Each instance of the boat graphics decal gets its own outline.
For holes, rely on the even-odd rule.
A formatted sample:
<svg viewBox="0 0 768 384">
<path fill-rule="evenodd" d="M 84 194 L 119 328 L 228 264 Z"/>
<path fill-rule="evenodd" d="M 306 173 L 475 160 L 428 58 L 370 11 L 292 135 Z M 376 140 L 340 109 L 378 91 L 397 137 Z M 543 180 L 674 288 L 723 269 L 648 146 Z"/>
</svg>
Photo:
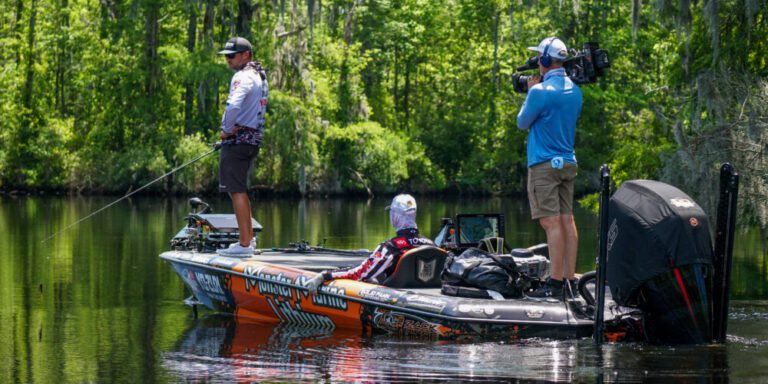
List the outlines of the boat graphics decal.
<svg viewBox="0 0 768 384">
<path fill-rule="evenodd" d="M 378 307 L 375 307 L 371 315 L 372 327 L 403 336 L 413 336 L 420 337 L 437 338 L 447 333 L 450 329 L 442 326 L 441 324 L 431 322 L 422 318 L 400 312 Z"/>
<path fill-rule="evenodd" d="M 324 307 L 342 310 L 346 311 L 348 308 L 348 300 L 335 295 L 346 296 L 346 291 L 344 288 L 331 286 L 324 286 L 319 290 L 319 294 L 312 296 L 311 300 L 314 305 Z M 307 279 L 303 276 L 299 276 L 299 279 Z M 323 294 L 324 293 L 332 294 L 331 295 Z"/>
<path fill-rule="evenodd" d="M 217 276 L 215 276 L 202 272 L 196 271 L 194 273 L 194 277 L 203 290 L 210 294 L 217 294 L 224 295 L 225 292 L 222 290 L 220 282 Z"/>
<path fill-rule="evenodd" d="M 434 277 L 437 261 L 437 259 L 434 259 L 430 261 L 417 260 L 417 271 L 418 269 L 417 279 L 425 283 Z"/>
<path fill-rule="evenodd" d="M 365 299 L 373 300 L 391 304 L 398 302 L 399 298 L 403 296 L 403 295 L 388 288 L 373 287 L 375 288 L 363 288 L 358 292 L 358 296 Z"/>
<path fill-rule="evenodd" d="M 539 319 L 543 317 L 544 316 L 544 312 L 542 310 L 538 309 L 530 309 L 525 312 L 525 313 L 528 318 L 535 319 Z"/>
<path fill-rule="evenodd" d="M 230 289 L 231 279 L 231 275 L 225 275 L 215 274 L 201 268 L 190 268 L 179 265 L 175 267 L 178 273 L 192 290 L 196 298 L 209 307 L 216 307 L 224 311 L 231 311 L 235 305 L 235 301 Z"/>
<path fill-rule="evenodd" d="M 440 313 L 444 309 L 447 304 L 445 301 L 437 297 L 433 297 L 421 295 L 413 294 L 405 296 L 405 299 L 408 306 L 432 312 Z"/>
<path fill-rule="evenodd" d="M 489 316 L 493 315 L 495 311 L 493 307 L 487 305 L 465 304 L 458 304 L 457 310 L 461 313 L 468 313 L 483 314 Z"/>
<path fill-rule="evenodd" d="M 247 292 L 254 287 L 254 280 L 256 281 L 255 286 L 258 287 L 258 293 L 262 295 L 275 295 L 289 300 L 294 298 L 293 291 L 290 287 L 286 285 L 291 283 L 292 279 L 286 276 L 282 273 L 275 274 L 263 272 L 263 268 L 257 268 L 252 270 L 250 274 L 248 271 L 250 266 L 246 266 L 246 274 L 254 276 L 258 279 L 247 279 L 245 284 Z"/>
<path fill-rule="evenodd" d="M 334 322 L 328 316 L 307 312 L 302 310 L 300 304 L 296 303 L 296 308 L 292 307 L 290 302 L 281 300 L 276 300 L 273 298 L 267 298 L 266 300 L 273 311 L 278 317 L 283 322 L 320 329 L 333 330 L 336 326 Z"/>
</svg>

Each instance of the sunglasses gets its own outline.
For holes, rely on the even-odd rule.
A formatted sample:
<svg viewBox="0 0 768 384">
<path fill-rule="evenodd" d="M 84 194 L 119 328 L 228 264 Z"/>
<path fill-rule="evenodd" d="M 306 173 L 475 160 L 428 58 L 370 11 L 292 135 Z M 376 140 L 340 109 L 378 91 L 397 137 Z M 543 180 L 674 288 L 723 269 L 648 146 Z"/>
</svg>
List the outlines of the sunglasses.
<svg viewBox="0 0 768 384">
<path fill-rule="evenodd" d="M 231 59 L 235 57 L 239 52 L 235 53 L 225 54 L 225 57 Z"/>
</svg>

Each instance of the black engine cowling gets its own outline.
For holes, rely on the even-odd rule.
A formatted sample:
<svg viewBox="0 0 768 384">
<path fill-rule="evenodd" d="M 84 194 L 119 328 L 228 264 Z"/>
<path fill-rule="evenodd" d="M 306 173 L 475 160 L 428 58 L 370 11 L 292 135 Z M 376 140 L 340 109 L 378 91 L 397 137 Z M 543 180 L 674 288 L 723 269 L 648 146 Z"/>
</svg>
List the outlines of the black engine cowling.
<svg viewBox="0 0 768 384">
<path fill-rule="evenodd" d="M 708 342 L 712 339 L 711 320 L 711 287 L 713 250 L 707 216 L 698 204 L 677 188 L 660 182 L 647 180 L 626 181 L 610 199 L 607 242 L 608 254 L 606 277 L 613 298 L 619 305 L 638 307 L 645 313 L 645 331 L 650 341 L 670 343 L 699 343 Z"/>
</svg>

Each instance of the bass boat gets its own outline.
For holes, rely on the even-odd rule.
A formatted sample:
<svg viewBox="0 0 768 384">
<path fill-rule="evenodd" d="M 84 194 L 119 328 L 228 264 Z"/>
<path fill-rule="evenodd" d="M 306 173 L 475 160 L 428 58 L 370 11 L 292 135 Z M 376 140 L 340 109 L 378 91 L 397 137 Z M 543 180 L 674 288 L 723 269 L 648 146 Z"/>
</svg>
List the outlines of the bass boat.
<svg viewBox="0 0 768 384">
<path fill-rule="evenodd" d="M 341 279 L 327 282 L 313 295 L 304 285 L 320 271 L 357 266 L 368 254 L 367 250 L 330 249 L 301 242 L 286 248 L 258 249 L 250 257 L 224 257 L 214 251 L 239 240 L 234 215 L 210 213 L 210 208 L 198 199 L 190 199 L 194 212 L 187 217 L 187 224 L 171 241 L 171 250 L 159 255 L 170 264 L 193 293 L 186 304 L 202 306 L 243 319 L 327 330 L 344 329 L 368 334 L 384 332 L 401 336 L 447 339 L 491 338 L 505 340 L 534 337 L 558 339 L 592 337 L 597 341 L 646 341 L 666 343 L 703 343 L 725 340 L 731 255 L 738 174 L 726 164 L 721 171 L 721 194 L 714 247 L 706 214 L 689 196 L 673 186 L 650 180 L 627 181 L 609 198 L 609 175 L 606 167 L 602 173 L 600 248 L 597 270 L 580 276 L 576 293 L 567 288 L 563 300 L 505 296 L 481 287 L 449 287 L 441 278 L 454 257 L 469 249 L 480 249 L 502 263 L 512 264 L 527 291 L 541 285 L 547 277 L 549 264 L 546 244 L 511 250 L 503 246 L 504 216 L 499 214 L 460 214 L 454 219 L 443 219 L 442 228 L 435 239 L 436 247 L 425 246 L 414 248 L 402 255 L 392 275 L 377 283 Z M 257 238 L 263 227 L 253 219 L 254 232 Z"/>
</svg>

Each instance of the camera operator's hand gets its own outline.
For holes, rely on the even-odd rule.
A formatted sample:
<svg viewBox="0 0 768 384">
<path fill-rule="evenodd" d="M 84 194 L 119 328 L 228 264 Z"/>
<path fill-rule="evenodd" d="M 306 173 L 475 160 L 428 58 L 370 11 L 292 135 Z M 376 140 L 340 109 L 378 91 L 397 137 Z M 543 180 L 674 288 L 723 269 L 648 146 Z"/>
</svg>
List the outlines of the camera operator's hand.
<svg viewBox="0 0 768 384">
<path fill-rule="evenodd" d="M 539 75 L 533 75 L 528 78 L 528 89 L 529 89 L 533 86 L 541 82 L 541 76 Z"/>
</svg>

